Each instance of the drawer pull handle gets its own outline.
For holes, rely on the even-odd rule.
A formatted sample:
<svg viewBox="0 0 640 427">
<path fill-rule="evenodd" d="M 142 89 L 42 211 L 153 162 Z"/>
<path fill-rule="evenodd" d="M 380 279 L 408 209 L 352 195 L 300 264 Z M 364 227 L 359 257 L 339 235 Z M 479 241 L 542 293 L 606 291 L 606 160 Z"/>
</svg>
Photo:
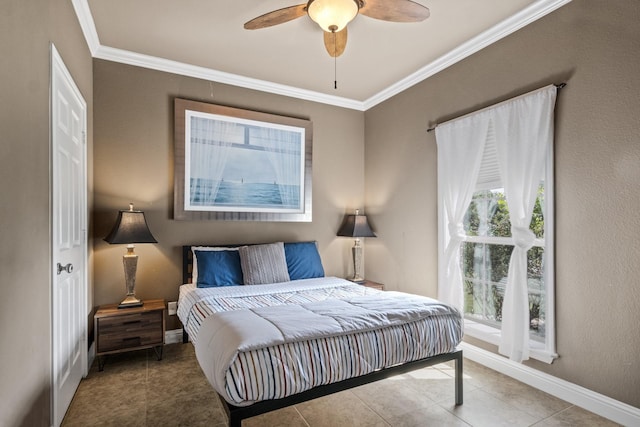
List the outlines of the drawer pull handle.
<svg viewBox="0 0 640 427">
<path fill-rule="evenodd" d="M 137 320 L 133 321 L 129 321 L 123 322 L 123 325 L 128 325 L 141 323 L 141 321 L 140 320 Z"/>
</svg>

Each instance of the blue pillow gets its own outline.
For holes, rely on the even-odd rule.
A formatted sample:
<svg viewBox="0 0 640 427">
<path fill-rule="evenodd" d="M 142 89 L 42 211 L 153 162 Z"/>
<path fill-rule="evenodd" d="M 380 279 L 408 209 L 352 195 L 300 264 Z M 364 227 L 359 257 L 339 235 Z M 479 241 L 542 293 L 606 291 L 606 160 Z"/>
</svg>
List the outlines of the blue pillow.
<svg viewBox="0 0 640 427">
<path fill-rule="evenodd" d="M 324 271 L 319 253 L 318 254 L 317 245 L 315 241 L 309 242 L 284 243 L 285 254 L 290 280 L 294 280 L 320 277 L 324 277 Z"/>
<path fill-rule="evenodd" d="M 194 250 L 197 260 L 197 267 L 198 273 L 196 286 L 199 288 L 229 286 L 239 285 L 243 284 L 243 278 L 239 254 L 238 250 L 205 251 Z"/>
</svg>

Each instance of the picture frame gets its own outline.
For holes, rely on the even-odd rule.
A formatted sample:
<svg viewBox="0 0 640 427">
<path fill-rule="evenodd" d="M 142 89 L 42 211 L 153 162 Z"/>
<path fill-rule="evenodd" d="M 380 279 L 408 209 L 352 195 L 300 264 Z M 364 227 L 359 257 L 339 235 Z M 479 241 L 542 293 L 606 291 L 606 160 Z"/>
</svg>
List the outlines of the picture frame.
<svg viewBox="0 0 640 427">
<path fill-rule="evenodd" d="M 183 99 L 177 97 L 174 101 L 174 122 L 175 144 L 174 167 L 174 219 L 179 220 L 281 221 L 286 222 L 312 222 L 312 122 L 308 120 Z"/>
</svg>

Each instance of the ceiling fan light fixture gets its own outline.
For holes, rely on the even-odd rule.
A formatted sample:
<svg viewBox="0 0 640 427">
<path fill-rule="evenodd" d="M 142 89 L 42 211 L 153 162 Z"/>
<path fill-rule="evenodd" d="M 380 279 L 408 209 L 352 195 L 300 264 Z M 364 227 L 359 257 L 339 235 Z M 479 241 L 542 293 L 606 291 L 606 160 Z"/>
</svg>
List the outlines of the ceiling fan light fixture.
<svg viewBox="0 0 640 427">
<path fill-rule="evenodd" d="M 354 19 L 358 13 L 359 8 L 359 4 L 357 0 L 310 0 L 307 5 L 307 12 L 310 18 L 320 26 L 325 32 L 338 32 L 344 29 L 348 23 Z"/>
</svg>

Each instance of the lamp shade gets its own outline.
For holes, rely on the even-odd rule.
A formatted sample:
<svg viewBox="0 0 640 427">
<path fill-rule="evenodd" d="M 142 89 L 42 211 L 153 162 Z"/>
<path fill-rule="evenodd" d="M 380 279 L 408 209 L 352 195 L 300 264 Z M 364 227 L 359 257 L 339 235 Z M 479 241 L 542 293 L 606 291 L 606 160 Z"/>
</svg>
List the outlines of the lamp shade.
<svg viewBox="0 0 640 427">
<path fill-rule="evenodd" d="M 103 239 L 110 244 L 156 243 L 158 243 L 149 230 L 143 211 L 133 211 L 132 204 L 130 210 L 120 210 L 116 222 L 110 233 Z"/>
<path fill-rule="evenodd" d="M 312 20 L 318 24 L 325 32 L 340 32 L 358 14 L 359 4 L 354 0 L 312 0 L 308 3 L 307 10 L 308 14 Z"/>
<path fill-rule="evenodd" d="M 353 237 L 359 238 L 362 237 L 377 237 L 371 229 L 368 223 L 366 215 L 357 215 L 349 215 L 345 216 L 342 224 L 336 236 Z"/>
</svg>

